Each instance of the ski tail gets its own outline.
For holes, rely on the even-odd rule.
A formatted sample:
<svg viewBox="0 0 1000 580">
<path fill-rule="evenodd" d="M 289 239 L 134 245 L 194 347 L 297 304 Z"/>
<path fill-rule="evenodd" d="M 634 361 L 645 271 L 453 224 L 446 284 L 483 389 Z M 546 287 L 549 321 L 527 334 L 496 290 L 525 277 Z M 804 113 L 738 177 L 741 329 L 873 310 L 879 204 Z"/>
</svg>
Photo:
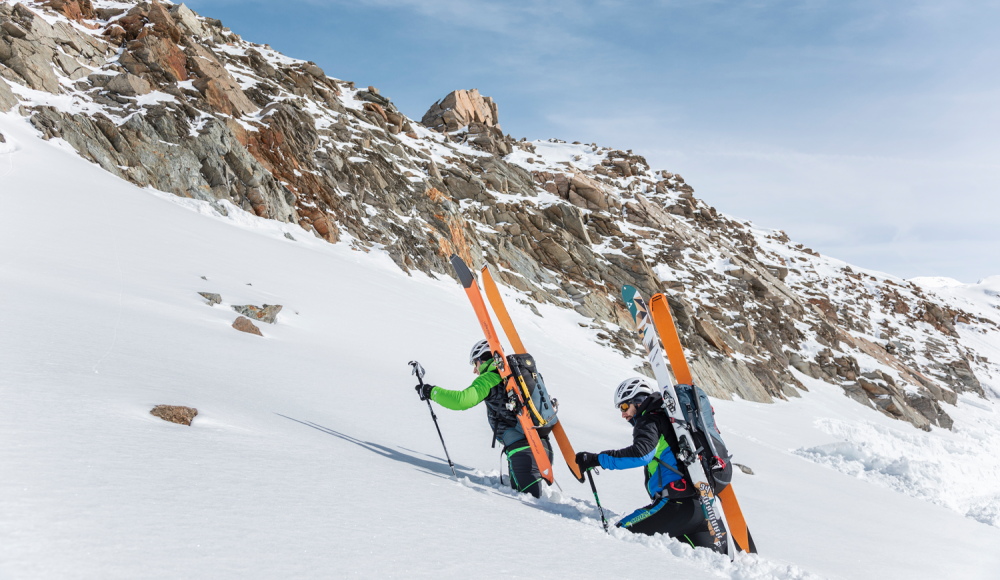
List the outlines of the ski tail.
<svg viewBox="0 0 1000 580">
<path fill-rule="evenodd" d="M 723 508 L 732 538 L 736 543 L 738 548 L 746 552 L 753 553 L 757 552 L 736 496 L 731 485 L 729 485 L 716 495 L 719 498 Z"/>
<path fill-rule="evenodd" d="M 694 385 L 693 380 L 666 297 L 661 292 L 650 299 L 650 312 L 655 326 L 660 332 L 671 367 L 680 384 Z M 731 535 L 738 548 L 753 553 L 757 553 L 750 536 L 747 524 L 735 495 L 732 483 L 717 494 Z M 710 439 L 711 435 L 705 432 L 706 438 Z"/>
<path fill-rule="evenodd" d="M 503 351 L 478 285 L 472 272 L 460 257 L 452 254 L 450 261 L 473 307 L 485 337 L 489 343 L 507 392 L 514 392 L 520 404 L 520 410 L 516 416 L 525 435 L 542 478 L 551 486 L 554 480 L 554 475 L 550 460 L 532 421 L 528 414 L 528 410 L 516 379 L 511 370 Z"/>
<path fill-rule="evenodd" d="M 488 300 L 497 318 L 516 354 L 524 354 L 526 351 L 502 299 L 497 285 L 487 263 L 481 270 L 484 289 Z M 562 425 L 561 421 L 557 420 L 551 431 L 555 438 L 558 446 L 570 470 L 576 479 L 582 483 L 586 481 L 584 476 L 576 463 L 574 450 Z"/>
</svg>

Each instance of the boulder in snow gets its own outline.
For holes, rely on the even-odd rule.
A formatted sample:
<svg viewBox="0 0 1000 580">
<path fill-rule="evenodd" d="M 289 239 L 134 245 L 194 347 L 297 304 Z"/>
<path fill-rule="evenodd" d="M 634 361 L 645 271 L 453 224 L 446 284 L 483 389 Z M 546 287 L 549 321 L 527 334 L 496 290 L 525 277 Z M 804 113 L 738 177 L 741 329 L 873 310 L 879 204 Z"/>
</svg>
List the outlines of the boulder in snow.
<svg viewBox="0 0 1000 580">
<path fill-rule="evenodd" d="M 221 297 L 218 293 L 199 292 L 200 295 L 205 298 L 210 306 L 221 303 Z"/>
<path fill-rule="evenodd" d="M 183 406 L 161 405 L 157 405 L 149 413 L 169 422 L 190 426 L 194 418 L 198 413 L 197 409 Z"/>
<path fill-rule="evenodd" d="M 240 314 L 249 318 L 271 324 L 275 324 L 277 315 L 282 309 L 282 305 L 270 305 L 264 304 L 262 308 L 254 305 L 234 305 L 232 308 Z"/>
<path fill-rule="evenodd" d="M 232 327 L 242 332 L 254 334 L 259 336 L 263 336 L 259 328 L 255 325 L 247 318 L 243 316 L 239 316 L 233 323 Z"/>
</svg>

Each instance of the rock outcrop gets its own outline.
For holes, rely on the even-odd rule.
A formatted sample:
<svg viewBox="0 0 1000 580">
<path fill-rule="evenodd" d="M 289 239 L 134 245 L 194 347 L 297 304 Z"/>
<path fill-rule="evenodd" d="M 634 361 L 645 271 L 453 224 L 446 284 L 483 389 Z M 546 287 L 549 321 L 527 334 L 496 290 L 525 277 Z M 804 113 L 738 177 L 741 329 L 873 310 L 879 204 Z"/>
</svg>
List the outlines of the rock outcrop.
<svg viewBox="0 0 1000 580">
<path fill-rule="evenodd" d="M 653 169 L 641 154 L 591 144 L 518 141 L 500 130 L 497 104 L 475 91 L 454 91 L 430 108 L 419 124 L 402 113 L 379 90 L 332 78 L 314 63 L 286 58 L 267 46 L 246 42 L 215 19 L 200 17 L 184 5 L 68 0 L 0 6 L 0 110 L 21 106 L 42 139 L 62 138 L 83 157 L 131 183 L 202 201 L 221 216 L 240 211 L 297 225 L 332 243 L 347 243 L 356 251 L 384 250 L 402 270 L 453 277 L 447 257 L 456 252 L 474 266 L 493 264 L 499 281 L 519 291 L 524 305 L 551 304 L 581 313 L 596 340 L 627 355 L 639 354 L 631 319 L 618 297 L 622 284 L 634 284 L 643 294 L 666 293 L 696 379 L 712 396 L 766 402 L 802 395 L 807 377 L 836 385 L 859 404 L 922 428 L 952 426 L 947 410 L 962 393 L 984 394 L 976 373 L 992 364 L 961 339 L 961 327 L 980 332 L 1000 332 L 993 313 L 970 313 L 893 276 L 863 274 L 791 241 L 782 231 L 758 229 L 709 207 L 679 174 Z M 233 327 L 260 335 L 250 318 L 274 322 L 265 308 L 245 307 Z M 72 93 L 72 99 L 18 100 L 8 84 L 50 93 Z M 72 101 L 87 107 L 51 104 Z"/>
<path fill-rule="evenodd" d="M 198 414 L 197 409 L 183 406 L 161 405 L 156 405 L 149 413 L 169 422 L 190 426 L 193 420 Z"/>
<path fill-rule="evenodd" d="M 0 77 L 0 112 L 7 112 L 13 109 L 17 105 L 18 100 L 11 90 L 9 85 Z"/>
<path fill-rule="evenodd" d="M 478 89 L 470 90 L 457 90 L 450 93 L 430 107 L 423 117 L 421 123 L 428 128 L 436 130 L 456 131 L 463 127 L 476 123 L 487 128 L 499 128 L 497 104 L 489 97 L 484 97 L 479 94 Z"/>
</svg>

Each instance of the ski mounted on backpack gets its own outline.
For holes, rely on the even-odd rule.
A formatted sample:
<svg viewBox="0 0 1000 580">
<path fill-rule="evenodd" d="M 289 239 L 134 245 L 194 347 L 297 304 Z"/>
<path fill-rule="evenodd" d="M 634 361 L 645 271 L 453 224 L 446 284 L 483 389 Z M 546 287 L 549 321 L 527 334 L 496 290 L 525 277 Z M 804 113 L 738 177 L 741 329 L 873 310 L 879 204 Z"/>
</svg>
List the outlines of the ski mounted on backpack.
<svg viewBox="0 0 1000 580">
<path fill-rule="evenodd" d="M 714 414 L 707 396 L 702 389 L 694 385 L 693 380 L 665 295 L 659 292 L 650 300 L 649 309 L 655 327 L 659 332 L 677 382 L 675 388 L 678 404 L 686 418 L 691 424 L 695 442 L 699 445 L 701 463 L 722 506 L 728 528 L 738 550 L 757 553 L 755 545 L 730 482 L 732 478 L 732 466 L 729 455 L 714 419 Z M 707 405 L 709 413 L 703 411 Z"/>
<path fill-rule="evenodd" d="M 508 408 L 514 412 L 528 442 L 530 449 L 543 480 L 552 486 L 554 479 L 554 473 L 547 453 L 542 443 L 538 430 L 543 429 L 545 433 L 550 427 L 549 419 L 556 421 L 554 410 L 546 394 L 537 400 L 531 400 L 532 390 L 544 392 L 544 385 L 537 381 L 529 390 L 528 383 L 533 371 L 534 363 L 530 356 L 525 354 L 505 356 L 476 280 L 466 264 L 459 256 L 452 254 L 450 261 L 468 297 L 491 349 L 497 370 L 500 374 L 508 396 Z"/>
<path fill-rule="evenodd" d="M 491 306 L 516 355 L 521 355 L 527 353 L 509 315 L 487 263 L 481 270 L 484 289 Z M 570 470 L 576 479 L 582 483 L 586 481 L 575 461 L 575 452 L 566 434 L 561 422 L 557 418 L 551 428 L 551 432 L 554 436 L 561 452 Z M 537 380 L 544 386 L 540 374 Z"/>
<path fill-rule="evenodd" d="M 678 447 L 672 450 L 680 466 L 684 466 L 693 485 L 706 520 L 707 527 L 716 551 L 728 553 L 733 560 L 735 551 L 725 526 L 724 516 L 720 512 L 711 480 L 699 459 L 701 448 L 696 443 L 692 434 L 693 426 L 684 416 L 678 403 L 678 395 L 662 355 L 656 330 L 645 302 L 634 287 L 626 285 L 622 289 L 622 297 L 634 319 L 637 331 L 647 353 L 647 359 L 653 370 L 658 387 L 662 395 L 663 405 L 672 426 Z M 664 338 L 664 345 L 674 346 L 669 338 Z"/>
</svg>

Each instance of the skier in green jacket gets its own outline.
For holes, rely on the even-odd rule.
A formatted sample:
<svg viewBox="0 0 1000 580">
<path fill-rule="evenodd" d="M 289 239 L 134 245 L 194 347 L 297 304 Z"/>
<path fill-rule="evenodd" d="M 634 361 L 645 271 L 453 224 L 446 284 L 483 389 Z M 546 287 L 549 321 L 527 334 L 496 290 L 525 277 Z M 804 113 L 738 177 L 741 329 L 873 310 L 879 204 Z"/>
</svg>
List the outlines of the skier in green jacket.
<svg viewBox="0 0 1000 580">
<path fill-rule="evenodd" d="M 482 340 L 474 345 L 470 353 L 469 360 L 477 377 L 468 388 L 460 391 L 448 390 L 437 386 L 425 384 L 420 392 L 421 400 L 429 399 L 448 409 L 455 410 L 467 410 L 485 401 L 488 421 L 496 442 L 500 442 L 508 462 L 510 486 L 517 491 L 531 494 L 536 498 L 541 496 L 542 479 L 523 430 L 515 414 L 508 406 L 508 396 L 492 355 L 488 341 Z M 551 461 L 553 455 L 551 445 L 546 434 L 541 440 Z"/>
</svg>

